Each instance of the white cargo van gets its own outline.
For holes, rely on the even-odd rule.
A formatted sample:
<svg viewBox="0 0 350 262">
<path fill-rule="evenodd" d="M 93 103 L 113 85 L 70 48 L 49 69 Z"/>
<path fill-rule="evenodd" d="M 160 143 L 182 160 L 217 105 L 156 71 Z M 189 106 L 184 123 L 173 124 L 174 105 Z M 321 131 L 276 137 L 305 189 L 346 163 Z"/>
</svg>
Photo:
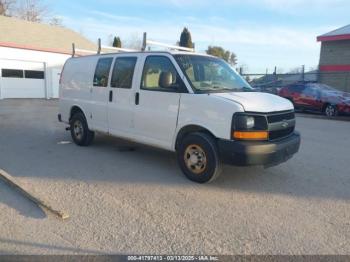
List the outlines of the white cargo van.
<svg viewBox="0 0 350 262">
<path fill-rule="evenodd" d="M 68 59 L 63 69 L 60 88 L 60 105 L 59 120 L 69 125 L 73 140 L 77 145 L 88 146 L 93 140 L 95 131 L 176 152 L 179 165 L 184 173 L 189 179 L 201 183 L 212 181 L 219 175 L 223 163 L 246 166 L 251 165 L 271 166 L 287 161 L 300 149 L 300 135 L 295 130 L 295 118 L 293 104 L 285 99 L 271 94 L 255 92 L 246 81 L 242 78 L 223 60 L 211 56 L 179 51 L 167 52 L 136 52 L 94 55 Z"/>
</svg>

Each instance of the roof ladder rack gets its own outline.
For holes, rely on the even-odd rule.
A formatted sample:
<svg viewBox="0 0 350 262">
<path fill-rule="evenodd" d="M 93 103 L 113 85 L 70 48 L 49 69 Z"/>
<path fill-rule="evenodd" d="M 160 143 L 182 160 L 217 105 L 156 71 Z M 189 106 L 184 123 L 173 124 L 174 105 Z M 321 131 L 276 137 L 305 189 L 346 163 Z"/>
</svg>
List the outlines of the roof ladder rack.
<svg viewBox="0 0 350 262">
<path fill-rule="evenodd" d="M 90 50 L 76 48 L 75 44 L 73 42 L 72 47 L 72 57 L 75 57 L 76 55 L 89 54 L 94 54 L 98 53 L 98 52 Z"/>
<path fill-rule="evenodd" d="M 114 50 L 118 52 L 138 52 L 139 50 L 130 49 L 124 48 L 112 47 L 104 45 L 102 45 L 101 48 L 103 49 L 110 50 Z"/>
<path fill-rule="evenodd" d="M 72 47 L 72 57 L 75 57 L 76 55 L 89 54 L 99 54 L 103 53 L 102 50 L 113 50 L 117 52 L 137 52 L 140 50 L 129 49 L 125 48 L 121 48 L 106 46 L 101 44 L 101 39 L 98 39 L 97 51 L 96 51 L 81 49 L 76 48 L 75 44 L 73 42 Z M 175 50 L 191 52 L 195 52 L 195 48 L 191 48 L 183 47 L 175 45 L 171 45 L 163 43 L 150 40 L 147 39 L 147 35 L 146 31 L 143 35 L 143 41 L 141 51 L 146 51 L 147 46 L 156 46 L 163 47 L 167 48 L 171 50 Z"/>
</svg>

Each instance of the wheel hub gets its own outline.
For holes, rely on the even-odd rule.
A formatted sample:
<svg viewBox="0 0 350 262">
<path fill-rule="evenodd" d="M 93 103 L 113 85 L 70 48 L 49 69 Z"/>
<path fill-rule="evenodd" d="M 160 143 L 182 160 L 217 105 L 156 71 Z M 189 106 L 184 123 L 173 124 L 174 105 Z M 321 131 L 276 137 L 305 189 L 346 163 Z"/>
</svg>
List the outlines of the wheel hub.
<svg viewBox="0 0 350 262">
<path fill-rule="evenodd" d="M 333 107 L 331 106 L 327 106 L 326 111 L 327 116 L 333 116 L 334 115 L 334 111 L 335 111 Z"/>
<path fill-rule="evenodd" d="M 192 156 L 191 154 L 190 160 L 189 158 L 190 163 L 194 165 L 198 163 L 198 157 L 197 156 L 193 154 Z"/>
<path fill-rule="evenodd" d="M 80 140 L 82 138 L 83 134 L 83 127 L 81 122 L 77 120 L 77 121 L 74 122 L 74 133 L 76 137 L 76 138 Z"/>
<path fill-rule="evenodd" d="M 203 149 L 198 145 L 190 145 L 186 148 L 184 158 L 187 168 L 196 174 L 200 174 L 201 173 L 206 169 L 207 163 L 206 155 Z"/>
</svg>

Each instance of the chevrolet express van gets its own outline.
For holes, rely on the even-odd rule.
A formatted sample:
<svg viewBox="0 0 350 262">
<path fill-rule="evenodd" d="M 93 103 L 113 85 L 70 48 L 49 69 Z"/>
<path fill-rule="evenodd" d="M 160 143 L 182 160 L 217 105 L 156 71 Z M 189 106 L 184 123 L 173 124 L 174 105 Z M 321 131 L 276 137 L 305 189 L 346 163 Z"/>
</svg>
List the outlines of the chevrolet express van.
<svg viewBox="0 0 350 262">
<path fill-rule="evenodd" d="M 292 103 L 285 99 L 271 94 L 255 92 L 250 86 L 231 66 L 221 59 L 207 55 L 177 51 L 164 52 L 135 52 L 93 55 L 71 58 L 66 62 L 61 77 L 59 111 L 59 120 L 69 125 L 73 141 L 80 146 L 89 146 L 94 139 L 95 131 L 159 148 L 176 152 L 178 162 L 182 171 L 190 180 L 200 183 L 212 182 L 220 173 L 223 163 L 244 166 L 258 165 L 271 166 L 285 162 L 298 152 L 300 144 L 300 135 L 295 129 L 296 122 Z"/>
</svg>

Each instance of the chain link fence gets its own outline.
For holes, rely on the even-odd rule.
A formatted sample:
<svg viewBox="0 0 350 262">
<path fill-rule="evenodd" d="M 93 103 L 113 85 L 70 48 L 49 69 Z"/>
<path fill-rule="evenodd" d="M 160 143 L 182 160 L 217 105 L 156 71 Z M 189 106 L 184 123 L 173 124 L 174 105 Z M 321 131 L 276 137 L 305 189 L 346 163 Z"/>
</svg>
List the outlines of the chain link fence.
<svg viewBox="0 0 350 262">
<path fill-rule="evenodd" d="M 321 72 L 317 70 L 308 72 L 303 71 L 292 73 L 278 73 L 276 72 L 268 74 L 268 73 L 263 74 L 259 73 L 247 73 L 239 69 L 240 74 L 255 88 L 259 89 L 260 91 L 272 93 L 277 94 L 279 89 L 288 85 L 298 83 L 305 82 L 309 82 L 326 84 L 339 90 L 350 93 L 350 72 Z"/>
</svg>

